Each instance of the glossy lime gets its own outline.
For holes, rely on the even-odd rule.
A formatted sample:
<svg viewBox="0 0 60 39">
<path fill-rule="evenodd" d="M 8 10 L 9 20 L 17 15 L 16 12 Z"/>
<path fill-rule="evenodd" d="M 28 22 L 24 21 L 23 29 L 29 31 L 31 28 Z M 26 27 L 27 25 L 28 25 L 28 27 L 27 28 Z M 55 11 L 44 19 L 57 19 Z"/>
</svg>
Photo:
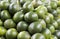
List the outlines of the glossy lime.
<svg viewBox="0 0 60 39">
<path fill-rule="evenodd" d="M 13 17 L 13 19 L 17 24 L 18 22 L 23 20 L 24 15 L 22 11 L 18 11 L 20 12 L 15 13 Z"/>
<path fill-rule="evenodd" d="M 31 12 L 26 13 L 24 17 L 25 21 L 29 22 L 33 22 L 38 20 L 38 16 L 35 12 L 29 11 Z"/>
<path fill-rule="evenodd" d="M 50 30 L 46 28 L 43 32 L 43 36 L 44 35 L 46 39 L 50 39 L 51 35 L 51 31 Z"/>
<path fill-rule="evenodd" d="M 28 28 L 28 24 L 26 22 L 22 21 L 20 21 L 17 25 L 17 31 L 26 31 Z"/>
<path fill-rule="evenodd" d="M 45 36 L 40 33 L 35 33 L 37 34 L 32 35 L 31 39 L 45 39 Z"/>
<path fill-rule="evenodd" d="M 31 36 L 30 35 L 27 31 L 23 31 L 18 34 L 17 39 L 30 39 Z"/>
<path fill-rule="evenodd" d="M 0 36 L 4 36 L 5 35 L 7 30 L 5 28 L 0 26 Z"/>
<path fill-rule="evenodd" d="M 6 38 L 9 39 L 15 39 L 16 38 L 18 33 L 16 29 L 15 28 L 11 28 L 7 30 L 6 34 Z"/>
<path fill-rule="evenodd" d="M 21 6 L 19 4 L 15 3 L 11 3 L 9 6 L 9 10 L 11 14 L 17 13 L 16 12 L 21 10 Z M 12 11 L 12 12 L 11 13 L 11 11 Z"/>
<path fill-rule="evenodd" d="M 7 9 L 9 5 L 9 2 L 1 1 L 0 2 L 0 8 L 3 9 Z"/>
<path fill-rule="evenodd" d="M 40 18 L 45 18 L 45 14 L 47 14 L 47 8 L 45 6 L 41 5 L 42 6 L 39 6 L 35 9 L 37 13 Z"/>
<path fill-rule="evenodd" d="M 35 10 L 34 9 L 33 5 L 29 2 L 31 1 L 28 1 L 24 3 L 23 6 L 24 13 L 27 12 Z"/>
<path fill-rule="evenodd" d="M 7 10 L 3 10 L 2 12 L 1 10 L 1 18 L 4 22 L 6 19 L 10 19 L 11 17 L 8 11 Z"/>
<path fill-rule="evenodd" d="M 30 24 L 28 28 L 28 30 L 31 34 L 38 33 L 42 31 L 42 25 L 38 22 L 34 22 Z"/>
<path fill-rule="evenodd" d="M 7 19 L 6 21 L 5 19 L 4 26 L 6 28 L 12 28 L 16 26 L 15 22 L 11 19 Z"/>
</svg>

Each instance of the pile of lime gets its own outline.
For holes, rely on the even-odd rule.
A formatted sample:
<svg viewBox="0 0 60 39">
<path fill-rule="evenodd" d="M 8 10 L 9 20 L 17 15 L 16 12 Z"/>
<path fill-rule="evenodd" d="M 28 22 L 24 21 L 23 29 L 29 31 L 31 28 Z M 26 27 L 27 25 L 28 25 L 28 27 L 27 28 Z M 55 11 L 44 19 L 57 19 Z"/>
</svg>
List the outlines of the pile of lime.
<svg viewBox="0 0 60 39">
<path fill-rule="evenodd" d="M 0 0 L 0 39 L 60 39 L 60 0 Z"/>
</svg>

